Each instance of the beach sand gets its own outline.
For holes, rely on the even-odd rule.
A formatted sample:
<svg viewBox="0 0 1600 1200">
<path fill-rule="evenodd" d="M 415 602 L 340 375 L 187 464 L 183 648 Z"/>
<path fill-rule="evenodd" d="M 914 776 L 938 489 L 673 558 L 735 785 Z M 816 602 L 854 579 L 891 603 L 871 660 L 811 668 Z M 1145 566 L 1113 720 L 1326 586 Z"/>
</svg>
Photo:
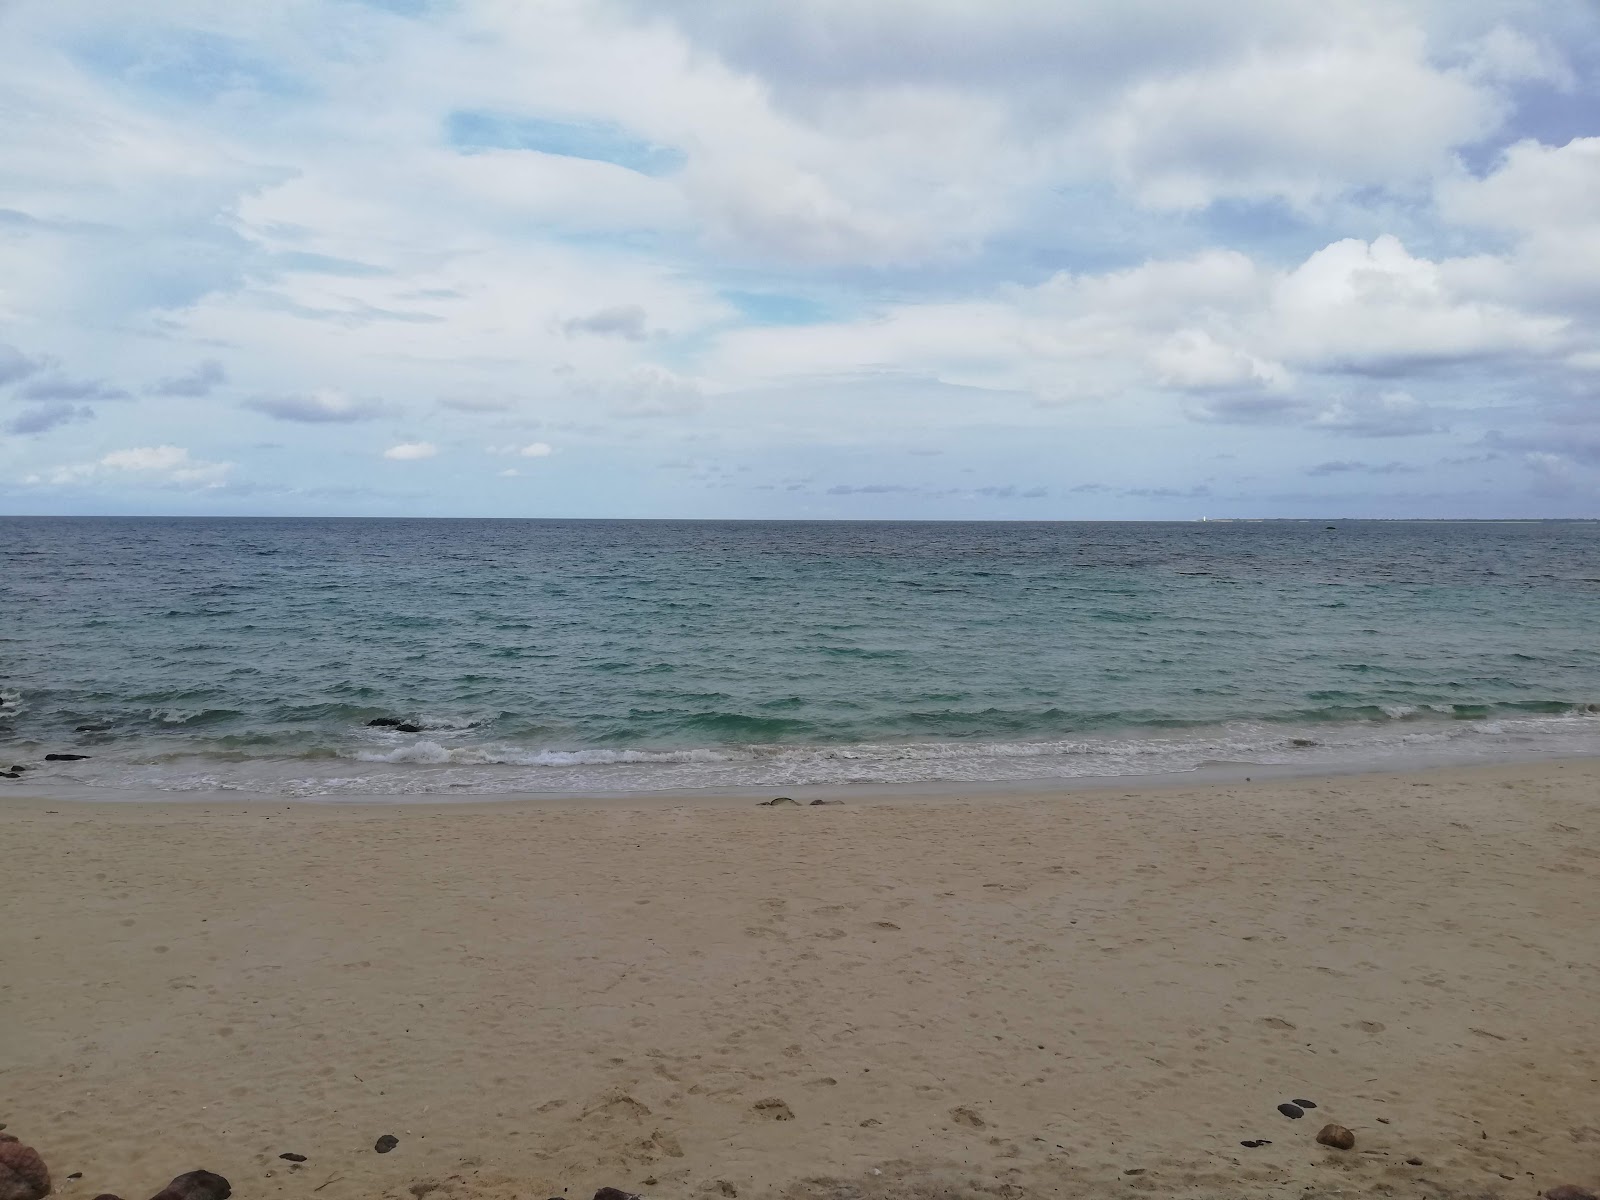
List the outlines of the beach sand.
<svg viewBox="0 0 1600 1200">
<path fill-rule="evenodd" d="M 576 1197 L 607 1184 L 653 1196 L 1481 1196 L 1531 1197 L 1555 1183 L 1600 1184 L 1600 761 L 1571 761 L 1416 773 L 940 799 L 868 798 L 831 807 L 755 807 L 754 798 L 591 805 L 534 801 L 393 806 L 228 802 L 89 804 L 0 793 L 0 1122 L 44 1153 L 63 1197 L 148 1196 L 178 1172 L 203 1167 L 228 1176 L 238 1197 Z M 1329 1120 L 1355 1131 L 1352 1152 L 1314 1144 Z M 1298 1097 L 1319 1106 L 1293 1121 L 1275 1107 Z"/>
</svg>

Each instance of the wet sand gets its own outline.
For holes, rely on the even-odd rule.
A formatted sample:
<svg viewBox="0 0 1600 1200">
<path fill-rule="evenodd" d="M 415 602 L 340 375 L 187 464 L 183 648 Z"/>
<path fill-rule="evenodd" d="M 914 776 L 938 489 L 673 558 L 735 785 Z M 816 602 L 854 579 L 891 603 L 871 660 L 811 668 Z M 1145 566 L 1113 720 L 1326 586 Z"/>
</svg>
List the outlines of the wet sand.
<svg viewBox="0 0 1600 1200">
<path fill-rule="evenodd" d="M 0 793 L 0 1121 L 44 1153 L 64 1197 L 149 1196 L 176 1173 L 201 1166 L 227 1175 L 239 1197 L 586 1197 L 603 1184 L 657 1196 L 1441 1196 L 1530 1196 L 1555 1183 L 1600 1184 L 1600 761 L 1581 760 L 1409 773 L 937 798 L 883 796 L 818 807 L 755 807 L 756 795 L 651 802 L 340 805 L 227 800 L 112 805 Z M 1328 1120 L 1353 1129 L 1357 1148 L 1341 1153 L 1313 1142 Z M 1297 1097 L 1319 1105 L 1296 1121 L 1275 1108 Z M 372 1151 L 382 1133 L 400 1138 L 392 1154 Z"/>
</svg>

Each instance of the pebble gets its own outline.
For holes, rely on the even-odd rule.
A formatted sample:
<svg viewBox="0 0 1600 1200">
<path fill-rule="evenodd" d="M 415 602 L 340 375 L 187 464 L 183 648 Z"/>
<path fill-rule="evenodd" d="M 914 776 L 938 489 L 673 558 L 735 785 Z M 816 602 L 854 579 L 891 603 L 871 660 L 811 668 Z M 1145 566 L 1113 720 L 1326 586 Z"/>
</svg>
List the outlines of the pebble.
<svg viewBox="0 0 1600 1200">
<path fill-rule="evenodd" d="M 780 796 L 768 801 L 763 802 L 759 802 L 759 806 L 798 806 L 798 802 L 789 797 Z"/>
<path fill-rule="evenodd" d="M 1596 1193 L 1590 1190 L 1577 1185 L 1566 1184 L 1547 1189 L 1544 1193 L 1545 1200 L 1597 1200 Z"/>
<path fill-rule="evenodd" d="M 195 1170 L 177 1176 L 151 1200 L 228 1200 L 231 1195 L 231 1185 L 227 1179 L 215 1173 L 204 1170 Z"/>
<path fill-rule="evenodd" d="M 1406 1165 L 1416 1166 L 1420 1166 L 1424 1165 L 1422 1159 L 1414 1157 L 1405 1159 Z"/>
<path fill-rule="evenodd" d="M 1258 1148 L 1263 1146 L 1272 1145 L 1271 1141 L 1267 1139 L 1250 1139 L 1240 1141 L 1241 1146 L 1248 1148 Z"/>
<path fill-rule="evenodd" d="M 307 1161 L 307 1156 L 290 1152 L 285 1152 L 278 1156 L 280 1159 L 296 1163 L 302 1163 Z"/>
<path fill-rule="evenodd" d="M 613 1187 L 601 1187 L 594 1195 L 593 1200 L 641 1200 L 636 1194 L 629 1193 Z"/>
<path fill-rule="evenodd" d="M 377 1139 L 374 1145 L 375 1152 L 382 1154 L 387 1154 L 397 1147 L 399 1143 L 399 1139 L 393 1135 L 387 1134 Z"/>
<path fill-rule="evenodd" d="M 1292 1102 L 1303 1109 L 1315 1109 L 1318 1107 L 1316 1103 L 1309 1100 L 1296 1098 Z"/>
<path fill-rule="evenodd" d="M 1335 1124 L 1328 1124 L 1321 1129 L 1316 1136 L 1316 1142 L 1323 1145 L 1340 1150 L 1349 1150 L 1354 1148 L 1355 1142 L 1354 1134 L 1348 1128 Z"/>
<path fill-rule="evenodd" d="M 1277 1106 L 1277 1110 L 1285 1116 L 1291 1119 L 1301 1119 L 1304 1115 L 1303 1109 L 1291 1103 L 1282 1103 Z"/>
</svg>

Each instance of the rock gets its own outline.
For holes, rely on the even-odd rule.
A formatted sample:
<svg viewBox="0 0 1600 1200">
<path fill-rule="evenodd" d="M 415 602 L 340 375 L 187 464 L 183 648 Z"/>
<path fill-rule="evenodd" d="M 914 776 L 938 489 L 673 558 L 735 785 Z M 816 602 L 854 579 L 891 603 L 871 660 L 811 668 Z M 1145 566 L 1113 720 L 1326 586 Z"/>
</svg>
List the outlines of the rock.
<svg viewBox="0 0 1600 1200">
<path fill-rule="evenodd" d="M 91 756 L 72 753 L 49 753 L 44 756 L 46 761 L 77 761 L 87 759 Z"/>
<path fill-rule="evenodd" d="M 285 1152 L 278 1156 L 280 1159 L 296 1163 L 302 1163 L 307 1161 L 307 1156 L 290 1152 Z"/>
<path fill-rule="evenodd" d="M 75 727 L 75 732 L 102 732 L 110 730 L 112 726 L 108 723 L 97 723 L 93 724 L 84 724 Z"/>
<path fill-rule="evenodd" d="M 1304 1115 L 1303 1109 L 1291 1103 L 1282 1103 L 1277 1106 L 1277 1110 L 1285 1116 L 1291 1119 L 1301 1119 Z"/>
<path fill-rule="evenodd" d="M 195 1170 L 176 1177 L 151 1200 L 227 1200 L 231 1195 L 231 1185 L 223 1176 L 204 1170 Z"/>
<path fill-rule="evenodd" d="M 367 721 L 368 727 L 395 727 L 402 724 L 401 718 L 381 717 Z"/>
<path fill-rule="evenodd" d="M 1335 1124 L 1328 1124 L 1321 1129 L 1316 1136 L 1316 1142 L 1323 1145 L 1340 1150 L 1349 1150 L 1354 1148 L 1355 1140 L 1353 1132 L 1342 1126 Z"/>
<path fill-rule="evenodd" d="M 122 1200 L 122 1198 L 115 1195 L 114 1194 L 104 1193 L 93 1198 L 93 1200 Z"/>
<path fill-rule="evenodd" d="M 24 764 L 12 764 L 8 769 L 14 772 L 24 772 L 33 769 L 30 765 Z M 5 1126 L 0 1125 L 0 1129 Z"/>
<path fill-rule="evenodd" d="M 787 797 L 777 797 L 773 799 L 765 802 L 759 802 L 759 806 L 798 806 L 798 802 L 791 798 Z"/>
<path fill-rule="evenodd" d="M 1248 1148 L 1258 1148 L 1263 1146 L 1272 1145 L 1271 1141 L 1267 1139 L 1252 1139 L 1248 1140 L 1244 1140 L 1240 1142 L 1241 1146 Z"/>
<path fill-rule="evenodd" d="M 1315 1109 L 1318 1107 L 1316 1103 L 1308 1100 L 1296 1098 L 1291 1102 L 1303 1109 Z"/>
<path fill-rule="evenodd" d="M 415 733 L 422 732 L 422 726 L 412 723 L 407 722 L 398 724 L 393 727 L 399 732 L 406 733 Z"/>
<path fill-rule="evenodd" d="M 82 1178 L 82 1172 L 74 1172 L 65 1177 L 69 1180 L 76 1180 Z"/>
<path fill-rule="evenodd" d="M 794 1114 L 788 1105 L 779 1098 L 766 1098 L 755 1103 L 753 1107 L 757 1112 L 774 1120 L 781 1121 L 786 1121 L 794 1119 Z"/>
<path fill-rule="evenodd" d="M 0 1135 L 0 1200 L 39 1200 L 51 1191 L 51 1183 L 48 1169 L 37 1151 L 9 1135 Z"/>
<path fill-rule="evenodd" d="M 387 1134 L 377 1139 L 374 1145 L 375 1152 L 381 1154 L 387 1154 L 397 1147 L 399 1143 L 399 1139 L 393 1135 Z"/>
<path fill-rule="evenodd" d="M 1316 747 L 1319 743 L 1313 739 L 1297 737 L 1298 738 L 1291 738 L 1289 743 L 1292 747 L 1301 748 Z"/>
<path fill-rule="evenodd" d="M 601 1187 L 594 1195 L 593 1200 L 640 1200 L 639 1196 L 611 1187 Z"/>
<path fill-rule="evenodd" d="M 11 771 L 7 771 L 5 772 L 0 772 L 0 778 L 15 779 L 23 778 L 19 772 Z"/>
<path fill-rule="evenodd" d="M 1598 1200 L 1595 1192 L 1577 1185 L 1566 1184 L 1547 1189 L 1543 1194 L 1546 1200 Z"/>
<path fill-rule="evenodd" d="M 824 806 L 843 805 L 845 801 L 839 800 L 826 800 L 818 798 L 811 801 L 809 806 Z"/>
<path fill-rule="evenodd" d="M 1414 1157 L 1405 1159 L 1406 1165 L 1416 1166 L 1420 1166 L 1424 1165 L 1422 1159 Z"/>
</svg>

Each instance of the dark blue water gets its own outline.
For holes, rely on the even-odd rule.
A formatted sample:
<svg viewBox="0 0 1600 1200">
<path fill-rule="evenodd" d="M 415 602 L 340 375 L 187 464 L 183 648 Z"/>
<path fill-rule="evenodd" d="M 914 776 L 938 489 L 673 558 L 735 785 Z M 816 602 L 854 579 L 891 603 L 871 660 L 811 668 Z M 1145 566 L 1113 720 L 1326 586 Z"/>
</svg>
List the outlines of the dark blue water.
<svg viewBox="0 0 1600 1200">
<path fill-rule="evenodd" d="M 1600 749 L 1600 523 L 1321 522 L 1112 524 L 103 519 L 0 519 L 0 758 L 36 762 L 47 750 L 86 753 L 89 760 L 40 769 L 104 786 L 249 787 L 295 793 L 598 789 L 814 782 L 1015 779 L 1184 769 L 1212 759 L 1293 762 Z M 416 733 L 367 725 L 384 716 L 420 726 Z"/>
</svg>

